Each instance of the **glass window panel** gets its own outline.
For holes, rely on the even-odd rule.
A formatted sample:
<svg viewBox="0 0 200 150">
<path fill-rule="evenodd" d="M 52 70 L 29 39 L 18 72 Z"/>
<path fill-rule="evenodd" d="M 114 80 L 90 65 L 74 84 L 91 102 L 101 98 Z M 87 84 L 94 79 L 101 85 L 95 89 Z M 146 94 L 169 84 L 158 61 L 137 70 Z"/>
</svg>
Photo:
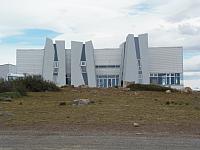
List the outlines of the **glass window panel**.
<svg viewBox="0 0 200 150">
<path fill-rule="evenodd" d="M 112 79 L 112 86 L 113 88 L 116 84 L 115 83 L 115 79 Z"/>
<path fill-rule="evenodd" d="M 162 85 L 162 77 L 158 77 L 158 84 Z"/>
<path fill-rule="evenodd" d="M 180 85 L 180 77 L 176 77 L 176 85 Z"/>
<path fill-rule="evenodd" d="M 175 78 L 173 77 L 171 77 L 171 85 L 174 85 L 175 83 Z"/>
<path fill-rule="evenodd" d="M 107 79 L 104 79 L 104 87 L 108 87 L 107 84 Z"/>
<path fill-rule="evenodd" d="M 108 78 L 115 78 L 115 75 L 108 75 Z"/>
<path fill-rule="evenodd" d="M 170 79 L 171 78 L 167 77 L 167 85 L 170 85 Z"/>
<path fill-rule="evenodd" d="M 86 73 L 86 66 L 81 66 L 81 69 L 82 73 Z"/>
<path fill-rule="evenodd" d="M 156 77 L 150 77 L 150 83 L 153 84 L 158 84 L 158 78 Z"/>
<path fill-rule="evenodd" d="M 175 75 L 176 77 L 180 77 L 180 73 L 176 73 Z"/>
<path fill-rule="evenodd" d="M 101 79 L 98 81 L 100 81 L 99 85 L 100 83 L 100 87 L 103 87 L 104 85 L 103 81 L 105 80 Z"/>
<path fill-rule="evenodd" d="M 111 79 L 108 79 L 108 87 L 112 87 L 112 84 Z"/>
</svg>

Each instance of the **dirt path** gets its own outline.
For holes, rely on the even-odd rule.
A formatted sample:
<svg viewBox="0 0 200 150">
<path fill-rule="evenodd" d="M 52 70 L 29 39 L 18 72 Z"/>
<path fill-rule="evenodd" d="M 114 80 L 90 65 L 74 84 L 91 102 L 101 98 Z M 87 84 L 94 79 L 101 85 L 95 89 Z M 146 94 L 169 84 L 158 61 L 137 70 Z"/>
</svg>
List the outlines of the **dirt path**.
<svg viewBox="0 0 200 150">
<path fill-rule="evenodd" d="M 131 150 L 129 149 L 144 150 L 200 150 L 200 139 L 192 137 L 162 137 L 140 136 L 108 136 L 110 135 L 104 136 L 70 136 L 63 133 L 55 134 L 48 133 L 48 135 L 41 133 L 37 132 L 37 134 L 28 134 L 28 132 L 25 134 L 15 132 L 11 133 L 0 134 L 0 150 L 39 150 L 78 150 L 115 150 L 124 149 Z"/>
</svg>

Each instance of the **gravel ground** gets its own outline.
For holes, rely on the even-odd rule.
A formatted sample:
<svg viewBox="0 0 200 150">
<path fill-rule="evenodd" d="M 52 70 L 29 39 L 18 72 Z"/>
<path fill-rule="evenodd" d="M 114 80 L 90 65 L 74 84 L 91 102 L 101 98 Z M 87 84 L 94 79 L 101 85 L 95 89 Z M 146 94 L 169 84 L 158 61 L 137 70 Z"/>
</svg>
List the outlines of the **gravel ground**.
<svg viewBox="0 0 200 150">
<path fill-rule="evenodd" d="M 17 131 L 18 132 L 0 132 L 0 150 L 58 150 L 114 150 L 124 149 L 149 150 L 200 150 L 200 138 L 196 137 L 183 137 L 157 136 L 143 135 L 127 136 L 123 136 L 115 135 L 117 136 L 105 135 L 101 136 L 101 135 L 84 136 L 84 135 L 71 136 L 64 133 L 46 133 L 46 134 L 38 132 L 36 133 L 25 132 L 21 132 Z"/>
</svg>

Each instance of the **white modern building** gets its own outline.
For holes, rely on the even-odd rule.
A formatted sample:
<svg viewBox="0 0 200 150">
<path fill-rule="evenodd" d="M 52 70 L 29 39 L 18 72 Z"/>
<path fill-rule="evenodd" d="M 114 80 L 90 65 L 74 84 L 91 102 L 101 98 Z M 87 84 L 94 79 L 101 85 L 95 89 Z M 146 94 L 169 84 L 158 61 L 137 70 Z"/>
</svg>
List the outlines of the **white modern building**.
<svg viewBox="0 0 200 150">
<path fill-rule="evenodd" d="M 55 43 L 50 39 L 46 38 L 46 43 L 44 49 L 18 49 L 16 57 L 17 74 L 41 75 L 46 80 L 54 82 L 59 86 L 68 84 L 76 86 L 87 85 L 90 87 L 104 87 L 125 86 L 126 83 L 131 82 L 143 84 L 156 84 L 178 88 L 183 87 L 183 47 L 148 47 L 148 34 L 143 34 L 136 37 L 132 34 L 129 34 L 124 42 L 120 46 L 119 48 L 94 49 L 92 41 L 84 42 L 86 43 L 73 41 L 71 43 L 71 49 L 65 49 L 65 41 L 55 41 Z"/>
<path fill-rule="evenodd" d="M 8 80 L 9 76 L 12 74 L 16 74 L 17 73 L 16 68 L 16 66 L 11 64 L 3 64 L 5 65 L 0 65 L 0 78 L 2 78 L 4 80 Z"/>
</svg>

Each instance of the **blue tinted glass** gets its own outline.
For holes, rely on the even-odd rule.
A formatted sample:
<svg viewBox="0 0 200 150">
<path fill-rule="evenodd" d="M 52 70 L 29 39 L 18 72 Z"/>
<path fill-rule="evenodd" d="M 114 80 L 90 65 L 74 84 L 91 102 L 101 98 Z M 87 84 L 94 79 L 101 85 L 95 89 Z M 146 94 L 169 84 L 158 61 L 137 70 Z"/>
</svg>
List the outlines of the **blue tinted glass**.
<svg viewBox="0 0 200 150">
<path fill-rule="evenodd" d="M 104 79 L 104 87 L 107 87 L 107 79 Z"/>
</svg>

